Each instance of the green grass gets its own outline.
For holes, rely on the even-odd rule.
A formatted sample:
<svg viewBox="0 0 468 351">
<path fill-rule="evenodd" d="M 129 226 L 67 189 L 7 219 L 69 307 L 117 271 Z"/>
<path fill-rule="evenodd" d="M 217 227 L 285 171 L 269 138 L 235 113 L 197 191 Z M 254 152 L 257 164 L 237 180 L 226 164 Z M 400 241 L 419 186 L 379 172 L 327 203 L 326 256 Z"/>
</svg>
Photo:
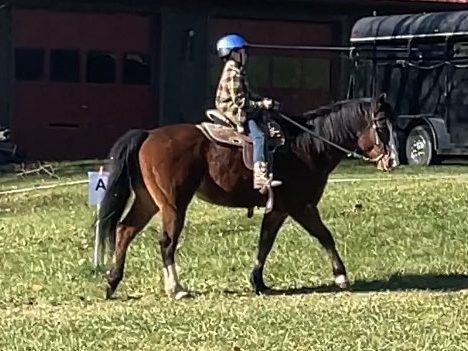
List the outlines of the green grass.
<svg viewBox="0 0 468 351">
<path fill-rule="evenodd" d="M 126 275 L 113 300 L 103 301 L 103 278 L 91 270 L 93 210 L 87 206 L 86 184 L 18 194 L 0 195 L 0 350 L 350 350 L 468 350 L 468 212 L 468 180 L 464 166 L 441 166 L 422 169 L 403 168 L 391 174 L 377 173 L 374 168 L 346 161 L 334 174 L 333 178 L 369 178 L 366 182 L 330 183 L 320 205 L 322 216 L 333 233 L 354 285 L 352 291 L 336 292 L 326 285 L 332 280 L 330 263 L 318 244 L 289 219 L 280 234 L 268 262 L 265 274 L 266 282 L 276 289 L 277 295 L 257 297 L 250 292 L 247 278 L 254 261 L 261 210 L 251 219 L 246 218 L 246 211 L 216 207 L 195 200 L 190 207 L 181 247 L 177 254 L 180 279 L 188 287 L 198 292 L 194 299 L 179 301 L 168 300 L 163 290 L 160 255 L 157 243 L 159 217 L 135 240 L 128 253 Z M 96 169 L 97 161 L 80 165 L 72 164 L 56 165 L 61 181 L 85 179 L 87 171 Z M 28 187 L 57 180 L 32 177 L 22 179 L 0 178 L 0 190 Z M 357 203 L 363 206 L 358 212 L 354 207 Z"/>
</svg>

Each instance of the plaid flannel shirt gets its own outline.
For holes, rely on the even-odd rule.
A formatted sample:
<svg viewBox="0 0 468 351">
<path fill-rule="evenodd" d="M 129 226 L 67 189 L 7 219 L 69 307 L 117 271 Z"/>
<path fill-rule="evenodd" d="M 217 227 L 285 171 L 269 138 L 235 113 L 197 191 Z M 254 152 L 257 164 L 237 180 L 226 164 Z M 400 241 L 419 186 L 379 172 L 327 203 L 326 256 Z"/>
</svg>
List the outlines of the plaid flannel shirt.
<svg viewBox="0 0 468 351">
<path fill-rule="evenodd" d="M 216 108 L 235 124 L 242 126 L 246 120 L 247 112 L 253 111 L 262 108 L 262 103 L 259 98 L 249 91 L 248 83 L 244 72 L 234 60 L 228 60 L 225 65 L 218 85 L 215 102 Z"/>
</svg>

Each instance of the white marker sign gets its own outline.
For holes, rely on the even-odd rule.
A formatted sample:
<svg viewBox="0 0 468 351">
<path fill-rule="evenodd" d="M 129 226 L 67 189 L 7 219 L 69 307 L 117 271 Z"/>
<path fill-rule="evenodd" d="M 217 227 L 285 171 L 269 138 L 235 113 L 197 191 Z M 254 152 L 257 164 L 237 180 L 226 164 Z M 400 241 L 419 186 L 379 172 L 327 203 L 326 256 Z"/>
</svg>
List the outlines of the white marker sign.
<svg viewBox="0 0 468 351">
<path fill-rule="evenodd" d="M 89 185 L 88 188 L 88 199 L 89 205 L 99 205 L 103 198 L 107 188 L 107 184 L 109 175 L 109 172 L 88 172 Z"/>
</svg>

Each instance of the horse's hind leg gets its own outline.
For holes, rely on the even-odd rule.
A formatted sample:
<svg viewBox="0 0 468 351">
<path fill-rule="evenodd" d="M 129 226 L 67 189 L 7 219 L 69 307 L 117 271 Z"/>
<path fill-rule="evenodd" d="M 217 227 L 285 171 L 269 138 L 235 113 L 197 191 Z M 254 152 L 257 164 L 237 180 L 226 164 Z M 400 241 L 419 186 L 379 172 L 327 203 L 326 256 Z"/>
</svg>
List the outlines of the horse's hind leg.
<svg viewBox="0 0 468 351">
<path fill-rule="evenodd" d="M 346 274 L 346 270 L 341 258 L 336 249 L 336 245 L 331 233 L 321 220 L 319 212 L 316 206 L 310 205 L 298 211 L 291 213 L 292 218 L 298 222 L 310 235 L 316 237 L 325 249 L 331 260 L 335 283 L 341 288 L 347 288 L 349 284 Z"/>
<path fill-rule="evenodd" d="M 120 222 L 116 230 L 116 243 L 112 268 L 111 269 L 108 275 L 108 282 L 106 292 L 106 298 L 110 298 L 115 291 L 118 285 L 123 278 L 126 254 L 129 245 L 136 236 L 147 224 L 158 210 L 152 199 L 146 189 L 135 190 L 135 199 L 128 213 L 121 223 Z"/>
<path fill-rule="evenodd" d="M 201 171 L 193 166 L 190 156 L 188 159 L 182 159 L 170 167 L 160 167 L 157 171 L 150 167 L 143 167 L 142 172 L 146 186 L 153 200 L 157 205 L 160 210 L 162 219 L 162 229 L 159 241 L 162 259 L 165 290 L 169 297 L 180 299 L 189 295 L 179 282 L 176 269 L 175 260 L 175 253 L 177 248 L 179 237 L 183 229 L 187 208 L 195 193 L 201 181 Z M 151 165 L 147 160 L 144 164 Z"/>
<path fill-rule="evenodd" d="M 162 233 L 159 241 L 162 256 L 165 290 L 168 296 L 180 299 L 189 295 L 188 291 L 182 287 L 178 279 L 175 262 L 175 252 L 178 244 L 178 240 L 184 225 L 186 210 L 186 205 L 176 208 L 172 206 L 164 206 L 162 209 Z"/>
</svg>

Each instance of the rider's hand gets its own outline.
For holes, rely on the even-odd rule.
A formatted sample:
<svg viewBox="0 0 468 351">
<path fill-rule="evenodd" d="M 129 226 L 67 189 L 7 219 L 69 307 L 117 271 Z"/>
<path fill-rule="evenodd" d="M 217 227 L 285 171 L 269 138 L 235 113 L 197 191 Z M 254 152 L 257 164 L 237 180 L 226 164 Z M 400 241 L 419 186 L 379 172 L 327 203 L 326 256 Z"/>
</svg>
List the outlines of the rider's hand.
<svg viewBox="0 0 468 351">
<path fill-rule="evenodd" d="M 239 125 L 236 126 L 237 132 L 242 134 L 244 133 L 244 129 L 243 126 Z"/>
<path fill-rule="evenodd" d="M 273 100 L 269 98 L 264 98 L 262 101 L 263 108 L 266 108 L 264 109 L 269 110 L 273 108 Z"/>
<path fill-rule="evenodd" d="M 281 130 L 279 126 L 276 122 L 270 121 L 267 125 L 270 137 L 273 138 L 277 138 L 282 137 L 282 135 Z"/>
<path fill-rule="evenodd" d="M 269 130 L 269 134 L 271 138 L 281 137 L 281 132 L 277 129 L 273 127 L 270 127 Z"/>
</svg>

